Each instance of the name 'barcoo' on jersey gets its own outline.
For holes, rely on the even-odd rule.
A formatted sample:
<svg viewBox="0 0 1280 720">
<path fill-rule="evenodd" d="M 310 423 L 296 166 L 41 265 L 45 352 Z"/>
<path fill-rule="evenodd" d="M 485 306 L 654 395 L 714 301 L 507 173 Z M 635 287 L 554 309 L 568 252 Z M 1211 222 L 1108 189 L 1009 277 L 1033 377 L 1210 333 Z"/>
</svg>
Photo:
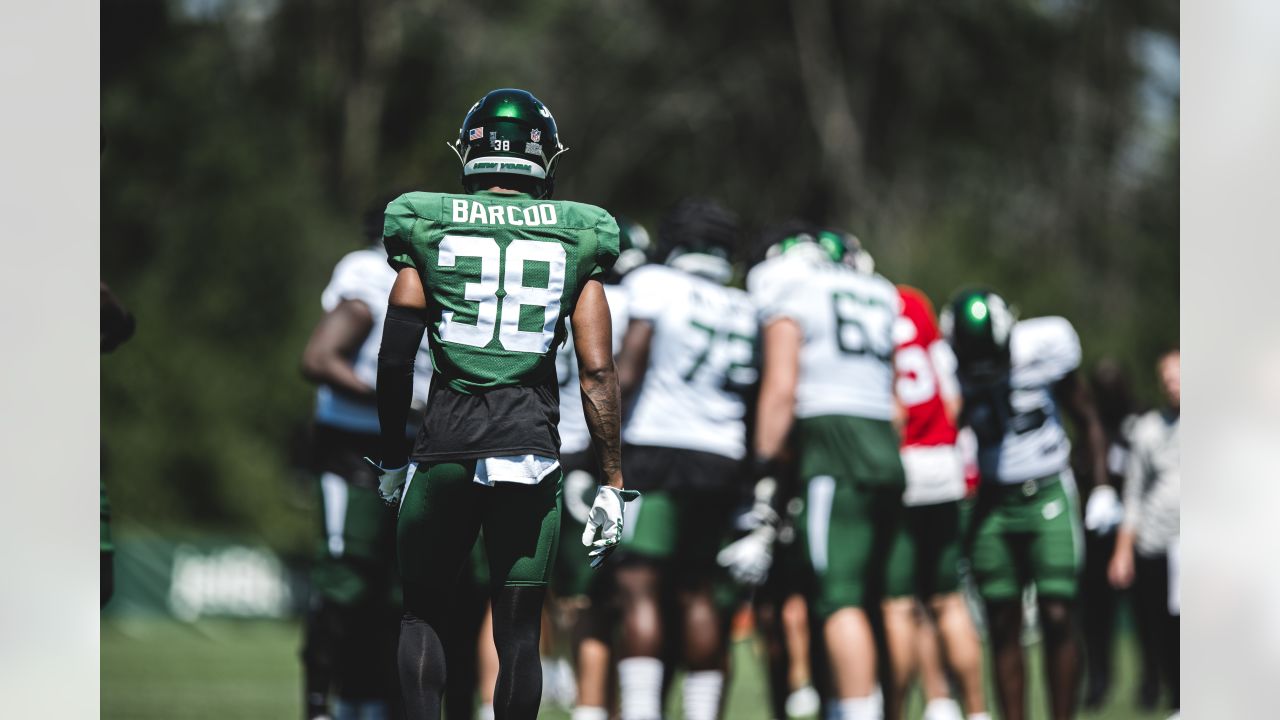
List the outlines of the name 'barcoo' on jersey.
<svg viewBox="0 0 1280 720">
<path fill-rule="evenodd" d="M 556 225 L 558 220 L 555 206 L 549 202 L 523 207 L 507 204 L 487 204 L 474 200 L 454 197 L 451 201 L 451 218 L 453 222 L 486 225 L 503 225 L 535 227 Z"/>
</svg>

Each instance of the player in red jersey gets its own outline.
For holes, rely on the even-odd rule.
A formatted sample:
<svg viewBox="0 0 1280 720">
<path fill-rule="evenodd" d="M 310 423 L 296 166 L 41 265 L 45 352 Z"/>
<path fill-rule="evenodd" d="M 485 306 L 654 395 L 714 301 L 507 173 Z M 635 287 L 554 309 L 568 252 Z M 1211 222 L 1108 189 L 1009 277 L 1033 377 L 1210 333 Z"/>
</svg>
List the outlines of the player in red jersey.
<svg viewBox="0 0 1280 720">
<path fill-rule="evenodd" d="M 956 419 L 961 403 L 954 354 L 940 334 L 931 303 L 918 289 L 900 285 L 901 313 L 895 326 L 895 389 L 902 440 L 902 460 L 907 480 L 904 520 L 890 554 L 885 618 L 894 674 L 894 689 L 887 701 L 887 718 L 900 717 L 907 687 L 916 670 L 921 671 L 926 698 L 925 720 L 957 720 L 962 717 L 956 703 L 951 700 L 941 667 L 928 665 L 937 652 L 916 653 L 921 641 L 941 642 L 946 661 L 961 684 L 962 700 L 968 719 L 987 718 L 982 686 L 980 641 L 960 590 L 961 500 L 966 496 L 965 467 L 958 448 Z M 919 612 L 921 604 L 928 620 Z"/>
</svg>

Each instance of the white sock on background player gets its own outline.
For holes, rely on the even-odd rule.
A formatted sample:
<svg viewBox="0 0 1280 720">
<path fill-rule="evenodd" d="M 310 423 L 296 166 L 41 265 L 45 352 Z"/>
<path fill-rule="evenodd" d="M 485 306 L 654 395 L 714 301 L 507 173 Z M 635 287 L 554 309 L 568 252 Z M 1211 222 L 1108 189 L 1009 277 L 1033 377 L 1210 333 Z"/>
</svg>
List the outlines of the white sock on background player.
<svg viewBox="0 0 1280 720">
<path fill-rule="evenodd" d="M 571 720 L 608 720 L 609 715 L 607 709 L 602 707 L 593 707 L 579 706 L 572 711 Z"/>
<path fill-rule="evenodd" d="M 991 720 L 991 715 L 987 712 L 979 712 L 967 715 L 967 720 Z"/>
<path fill-rule="evenodd" d="M 573 670 L 566 659 L 546 656 L 540 656 L 543 678 L 543 691 L 542 702 L 552 704 L 563 709 L 568 710 L 573 707 L 576 700 L 576 681 L 574 677 Z"/>
<path fill-rule="evenodd" d="M 811 684 L 790 692 L 785 702 L 785 711 L 788 718 L 816 716 L 821 708 L 821 699 L 815 688 Z"/>
<path fill-rule="evenodd" d="M 649 657 L 632 657 L 618 661 L 618 673 L 620 694 L 621 716 L 622 720 L 661 720 L 663 665 L 660 659 Z"/>
<path fill-rule="evenodd" d="M 477 720 L 495 720 L 495 712 L 492 704 L 481 704 L 477 713 Z"/>
<path fill-rule="evenodd" d="M 883 720 L 883 705 L 880 695 L 876 694 L 860 698 L 843 699 L 839 701 L 840 713 L 840 720 Z"/>
<path fill-rule="evenodd" d="M 927 702 L 922 716 L 922 720 L 963 720 L 964 718 L 960 706 L 952 698 L 936 698 Z"/>
<path fill-rule="evenodd" d="M 687 672 L 683 680 L 683 720 L 717 720 L 725 673 L 717 670 Z"/>
</svg>

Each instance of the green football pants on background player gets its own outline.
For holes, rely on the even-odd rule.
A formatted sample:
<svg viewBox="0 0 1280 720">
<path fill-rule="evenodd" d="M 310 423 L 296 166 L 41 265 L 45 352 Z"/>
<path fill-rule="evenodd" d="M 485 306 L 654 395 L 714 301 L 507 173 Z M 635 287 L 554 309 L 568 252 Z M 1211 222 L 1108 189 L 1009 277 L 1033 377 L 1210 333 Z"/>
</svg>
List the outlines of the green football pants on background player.
<svg viewBox="0 0 1280 720">
<path fill-rule="evenodd" d="M 1082 556 L 1082 533 L 1073 490 L 1065 485 L 1057 475 L 1045 479 L 1012 485 L 985 486 L 980 490 L 971 521 L 971 566 L 980 593 L 986 601 L 1006 601 L 1020 599 L 1026 586 L 1033 583 L 1039 597 L 1073 599 L 1076 595 Z"/>
</svg>

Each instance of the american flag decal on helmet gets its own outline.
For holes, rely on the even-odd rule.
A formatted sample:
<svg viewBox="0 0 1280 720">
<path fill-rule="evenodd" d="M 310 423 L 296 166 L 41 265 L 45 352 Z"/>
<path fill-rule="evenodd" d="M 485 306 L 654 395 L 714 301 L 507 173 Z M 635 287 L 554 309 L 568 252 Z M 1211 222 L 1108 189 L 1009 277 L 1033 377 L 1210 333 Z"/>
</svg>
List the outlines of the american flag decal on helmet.
<svg viewBox="0 0 1280 720">
<path fill-rule="evenodd" d="M 484 127 L 478 127 L 472 128 L 469 132 L 469 140 L 473 140 L 471 141 L 482 139 L 484 135 Z"/>
</svg>

